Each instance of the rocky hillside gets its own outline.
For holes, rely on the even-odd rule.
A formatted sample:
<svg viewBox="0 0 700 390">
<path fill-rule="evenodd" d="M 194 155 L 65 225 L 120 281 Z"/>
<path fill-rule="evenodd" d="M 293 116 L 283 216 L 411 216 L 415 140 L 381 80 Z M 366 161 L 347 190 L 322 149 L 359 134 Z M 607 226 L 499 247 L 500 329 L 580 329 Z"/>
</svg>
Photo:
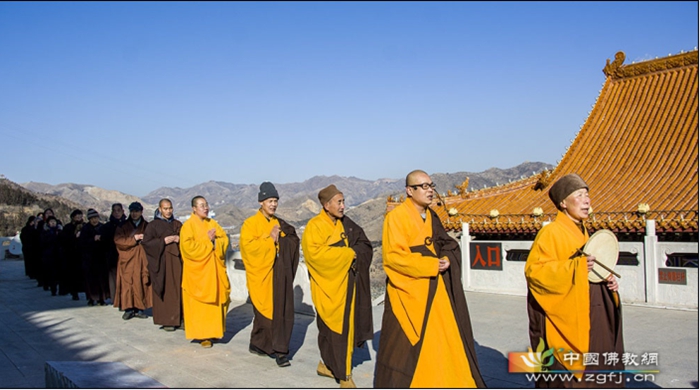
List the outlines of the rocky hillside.
<svg viewBox="0 0 700 390">
<path fill-rule="evenodd" d="M 69 183 L 54 185 L 43 183 L 31 182 L 21 184 L 23 187 L 34 192 L 53 195 L 72 200 L 89 208 L 95 208 L 100 214 L 109 215 L 111 211 L 111 205 L 114 203 L 121 203 L 126 209 L 130 203 L 137 201 L 141 203 L 144 207 L 144 214 L 147 218 L 152 216 L 157 204 L 150 204 L 135 196 L 126 194 L 118 191 L 105 189 L 89 185 Z"/>
<path fill-rule="evenodd" d="M 83 205 L 74 201 L 53 195 L 35 193 L 22 187 L 18 184 L 4 178 L 0 178 L 0 236 L 13 236 L 23 228 L 29 216 L 36 215 L 48 208 L 52 208 L 57 218 L 64 223 L 68 223 L 70 219 L 70 213 L 75 209 L 81 209 L 84 213 L 86 209 Z"/>
</svg>

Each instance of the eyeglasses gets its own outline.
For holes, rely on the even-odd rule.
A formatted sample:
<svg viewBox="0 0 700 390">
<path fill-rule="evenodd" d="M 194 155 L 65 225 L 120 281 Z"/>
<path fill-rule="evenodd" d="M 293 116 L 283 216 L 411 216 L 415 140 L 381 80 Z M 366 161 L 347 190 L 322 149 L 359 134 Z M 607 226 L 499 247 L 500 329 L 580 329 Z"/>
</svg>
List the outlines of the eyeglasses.
<svg viewBox="0 0 700 390">
<path fill-rule="evenodd" d="M 415 190 L 419 187 L 420 187 L 424 190 L 428 190 L 430 188 L 434 189 L 436 188 L 436 184 L 434 183 L 420 183 L 422 184 L 412 185 L 408 185 L 408 187 L 410 187 L 414 189 Z"/>
</svg>

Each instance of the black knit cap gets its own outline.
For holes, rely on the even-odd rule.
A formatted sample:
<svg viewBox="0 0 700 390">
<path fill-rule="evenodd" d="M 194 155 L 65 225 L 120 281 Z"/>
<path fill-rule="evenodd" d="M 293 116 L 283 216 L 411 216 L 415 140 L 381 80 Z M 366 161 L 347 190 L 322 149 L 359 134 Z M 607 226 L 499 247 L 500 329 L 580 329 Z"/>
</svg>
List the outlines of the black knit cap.
<svg viewBox="0 0 700 390">
<path fill-rule="evenodd" d="M 261 202 L 269 198 L 275 198 L 279 199 L 279 195 L 274 185 L 270 182 L 263 182 L 260 186 L 260 191 L 258 195 L 258 201 Z"/>
<path fill-rule="evenodd" d="M 128 206 L 129 211 L 143 211 L 143 206 L 138 202 L 133 202 Z"/>
<path fill-rule="evenodd" d="M 87 213 L 88 221 L 90 218 L 97 217 L 99 218 L 99 214 L 96 210 L 92 209 L 88 209 Z"/>
</svg>

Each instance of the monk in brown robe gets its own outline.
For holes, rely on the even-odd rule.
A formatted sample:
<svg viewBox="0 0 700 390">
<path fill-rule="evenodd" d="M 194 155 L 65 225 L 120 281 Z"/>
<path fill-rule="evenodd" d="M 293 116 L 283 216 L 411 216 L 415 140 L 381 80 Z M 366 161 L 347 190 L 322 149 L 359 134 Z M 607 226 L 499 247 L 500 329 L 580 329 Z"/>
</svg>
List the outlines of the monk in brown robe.
<svg viewBox="0 0 700 390">
<path fill-rule="evenodd" d="M 181 222 L 174 218 L 172 202 L 168 199 L 161 199 L 154 218 L 146 227 L 142 244 L 147 256 L 149 275 L 152 287 L 153 297 L 153 322 L 157 325 L 162 325 L 161 329 L 172 331 L 181 326 L 182 320 L 181 286 L 182 280 L 182 262 L 179 249 L 179 233 L 182 226 Z"/>
<path fill-rule="evenodd" d="M 550 188 L 549 197 L 559 210 L 555 221 L 543 227 L 536 236 L 525 266 L 525 274 L 528 286 L 527 306 L 529 318 L 529 333 L 533 352 L 543 340 L 544 351 L 554 348 L 554 359 L 548 370 L 569 370 L 577 379 L 572 381 L 563 381 L 561 375 L 554 381 L 537 380 L 536 387 L 613 387 L 624 386 L 622 357 L 624 348 L 623 343 L 621 310 L 617 279 L 612 275 L 603 283 L 589 283 L 588 274 L 593 267 L 595 257 L 582 255 L 579 251 L 590 237 L 583 221 L 588 218 L 591 202 L 588 191 L 588 186 L 578 174 L 567 174 L 560 179 Z M 603 371 L 607 373 L 618 371 L 617 376 L 611 376 L 607 383 L 598 383 L 584 380 L 584 371 Z M 598 354 L 598 365 L 584 364 L 584 354 Z M 617 361 L 608 357 L 617 352 Z M 567 359 L 567 354 L 578 358 Z"/>
<path fill-rule="evenodd" d="M 246 282 L 254 312 L 254 319 L 249 348 L 250 353 L 274 357 L 279 367 L 291 366 L 288 358 L 290 341 L 294 323 L 294 296 L 293 283 L 299 260 L 299 239 L 294 228 L 283 220 L 275 216 L 279 198 L 279 194 L 271 182 L 262 182 L 258 198 L 261 207 L 254 215 L 244 221 L 240 235 L 240 249 L 246 272 Z"/>
<path fill-rule="evenodd" d="M 317 374 L 335 379 L 340 382 L 340 388 L 356 388 L 351 375 L 352 355 L 355 347 L 362 347 L 366 341 L 373 338 L 373 328 L 370 291 L 369 286 L 369 269 L 372 258 L 372 247 L 362 228 L 344 214 L 345 206 L 344 195 L 333 184 L 319 191 L 318 197 L 323 208 L 320 213 L 308 222 L 302 238 L 302 248 L 309 273 L 312 298 L 317 313 L 318 343 L 322 360 L 317 366 Z"/>
<path fill-rule="evenodd" d="M 446 233 L 436 213 L 429 208 L 433 198 L 435 185 L 425 171 L 415 170 L 406 176 L 406 200 L 386 215 L 383 230 L 383 263 L 387 276 L 387 282 L 384 312 L 375 372 L 375 387 L 426 387 L 451 388 L 485 387 L 478 365 L 470 319 L 465 294 L 461 280 L 461 252 L 458 243 Z"/>
<path fill-rule="evenodd" d="M 143 207 L 139 202 L 134 202 L 129 205 L 130 217 L 123 225 L 116 229 L 114 239 L 119 255 L 116 289 L 114 300 L 114 306 L 124 311 L 122 318 L 128 320 L 134 317 L 141 318 L 149 318 L 144 311 L 152 306 L 152 289 L 148 273 L 146 252 L 141 244 L 144 237 L 144 233 L 148 224 L 142 217 Z"/>
</svg>

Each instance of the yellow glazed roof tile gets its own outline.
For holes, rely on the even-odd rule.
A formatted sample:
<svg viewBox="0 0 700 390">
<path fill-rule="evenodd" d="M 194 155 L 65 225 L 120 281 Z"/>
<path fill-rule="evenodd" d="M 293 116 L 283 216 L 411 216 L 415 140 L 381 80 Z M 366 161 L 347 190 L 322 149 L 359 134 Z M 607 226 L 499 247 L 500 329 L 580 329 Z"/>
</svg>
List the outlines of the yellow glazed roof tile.
<svg viewBox="0 0 700 390">
<path fill-rule="evenodd" d="M 552 184 L 563 175 L 574 172 L 582 176 L 590 187 L 593 211 L 590 224 L 594 230 L 606 228 L 618 232 L 644 232 L 646 218 L 656 219 L 659 232 L 698 232 L 698 50 L 690 52 L 624 66 L 624 53 L 617 53 L 614 61 L 605 66 L 606 81 L 589 116 L 556 168 L 508 184 L 470 192 L 457 193 L 444 198 L 445 205 L 435 203 L 433 207 L 448 230 L 461 230 L 461 222 L 469 222 L 472 233 L 500 234 L 536 233 L 541 227 L 542 222 L 553 218 L 556 212 L 547 194 Z M 638 213 L 639 203 L 649 204 L 649 210 L 646 214 Z M 542 208 L 543 215 L 533 215 L 534 208 Z M 450 208 L 458 210 L 458 215 L 447 215 Z M 498 210 L 498 218 L 490 215 L 493 209 Z M 396 204 L 388 201 L 387 211 Z"/>
</svg>

